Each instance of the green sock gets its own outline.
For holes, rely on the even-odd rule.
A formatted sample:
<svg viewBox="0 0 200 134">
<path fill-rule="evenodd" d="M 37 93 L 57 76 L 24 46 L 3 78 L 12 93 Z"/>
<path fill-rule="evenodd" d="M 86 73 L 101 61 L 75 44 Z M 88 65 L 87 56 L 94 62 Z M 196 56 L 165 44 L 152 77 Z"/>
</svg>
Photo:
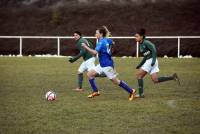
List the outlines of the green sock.
<svg viewBox="0 0 200 134">
<path fill-rule="evenodd" d="M 167 77 L 160 77 L 158 78 L 158 82 L 162 82 L 172 80 L 174 80 L 174 77 L 173 76 L 169 76 Z"/>
<path fill-rule="evenodd" d="M 138 79 L 138 84 L 139 90 L 139 94 L 141 97 L 144 93 L 143 84 L 143 79 Z"/>
<path fill-rule="evenodd" d="M 83 77 L 83 73 L 79 74 L 78 75 L 78 85 L 79 89 L 82 89 Z"/>
</svg>

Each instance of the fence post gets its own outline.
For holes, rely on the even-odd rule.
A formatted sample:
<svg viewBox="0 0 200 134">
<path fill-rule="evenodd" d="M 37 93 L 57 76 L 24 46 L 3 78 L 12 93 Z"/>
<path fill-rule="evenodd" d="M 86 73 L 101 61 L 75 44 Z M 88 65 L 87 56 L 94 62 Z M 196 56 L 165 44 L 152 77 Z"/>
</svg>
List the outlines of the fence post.
<svg viewBox="0 0 200 134">
<path fill-rule="evenodd" d="M 57 56 L 60 56 L 60 38 L 58 36 L 57 41 Z"/>
<path fill-rule="evenodd" d="M 180 58 L 180 37 L 178 35 L 178 48 L 177 57 Z"/>
<path fill-rule="evenodd" d="M 20 46 L 19 50 L 20 48 L 19 52 L 19 56 L 22 56 L 22 37 L 20 35 Z"/>
<path fill-rule="evenodd" d="M 136 56 L 138 59 L 139 55 L 139 42 L 137 42 L 136 45 Z"/>
</svg>

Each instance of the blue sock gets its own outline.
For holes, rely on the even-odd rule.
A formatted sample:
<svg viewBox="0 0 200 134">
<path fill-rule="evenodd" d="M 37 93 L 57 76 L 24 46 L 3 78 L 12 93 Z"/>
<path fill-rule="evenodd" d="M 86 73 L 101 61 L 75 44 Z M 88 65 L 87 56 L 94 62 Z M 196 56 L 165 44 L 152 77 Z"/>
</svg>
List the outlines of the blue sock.
<svg viewBox="0 0 200 134">
<path fill-rule="evenodd" d="M 94 79 L 89 79 L 90 84 L 93 90 L 93 92 L 98 92 L 98 90 L 95 83 L 95 79 L 93 78 Z"/>
<path fill-rule="evenodd" d="M 126 90 L 127 92 L 132 93 L 132 89 L 123 81 L 121 79 L 119 86 Z"/>
</svg>

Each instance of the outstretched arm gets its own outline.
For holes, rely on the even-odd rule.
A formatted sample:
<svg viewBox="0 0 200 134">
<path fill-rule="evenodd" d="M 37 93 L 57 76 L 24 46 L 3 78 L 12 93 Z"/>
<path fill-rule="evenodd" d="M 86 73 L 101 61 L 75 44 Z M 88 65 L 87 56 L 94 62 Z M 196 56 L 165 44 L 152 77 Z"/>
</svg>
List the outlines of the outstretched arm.
<svg viewBox="0 0 200 134">
<path fill-rule="evenodd" d="M 72 63 L 79 59 L 79 58 L 83 56 L 84 52 L 82 51 L 81 50 L 79 54 L 75 56 L 70 58 L 69 61 L 70 62 Z"/>
<path fill-rule="evenodd" d="M 90 48 L 86 45 L 87 44 L 82 43 L 82 47 L 88 51 L 90 53 L 95 56 L 99 53 L 95 50 Z"/>
<path fill-rule="evenodd" d="M 144 57 L 141 62 L 140 62 L 136 68 L 137 69 L 138 69 L 145 63 L 146 59 L 146 57 Z"/>
<path fill-rule="evenodd" d="M 79 54 L 75 56 L 70 58 L 69 61 L 69 62 L 73 63 L 74 62 L 84 55 L 86 51 L 83 47 L 82 49 L 81 47 L 80 52 Z"/>
<path fill-rule="evenodd" d="M 154 65 L 156 61 L 157 54 L 156 49 L 152 43 L 151 44 L 147 44 L 147 46 L 150 50 L 152 54 L 152 61 L 151 66 L 155 66 Z"/>
</svg>

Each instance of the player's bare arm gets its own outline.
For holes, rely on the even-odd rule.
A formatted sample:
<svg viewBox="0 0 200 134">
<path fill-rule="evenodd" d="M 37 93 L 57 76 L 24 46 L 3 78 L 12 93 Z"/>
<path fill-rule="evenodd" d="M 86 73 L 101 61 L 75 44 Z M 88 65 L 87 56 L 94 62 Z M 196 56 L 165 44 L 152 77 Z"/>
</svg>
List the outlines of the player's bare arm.
<svg viewBox="0 0 200 134">
<path fill-rule="evenodd" d="M 92 55 L 96 56 L 98 52 L 95 50 L 90 48 L 84 43 L 82 43 L 82 47 L 92 54 Z"/>
</svg>

